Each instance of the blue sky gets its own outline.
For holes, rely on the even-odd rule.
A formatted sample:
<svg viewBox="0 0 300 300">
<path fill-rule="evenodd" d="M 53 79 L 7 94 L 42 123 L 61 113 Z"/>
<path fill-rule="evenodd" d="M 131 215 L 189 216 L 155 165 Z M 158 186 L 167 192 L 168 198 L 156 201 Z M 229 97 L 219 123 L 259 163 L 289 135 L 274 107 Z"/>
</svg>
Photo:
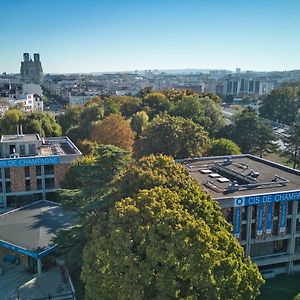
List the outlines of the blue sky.
<svg viewBox="0 0 300 300">
<path fill-rule="evenodd" d="M 300 0 L 254 0 L 250 1 L 238 0 L 122 0 L 4 0 L 0 0 L 0 72 L 18 72 L 23 52 L 40 52 L 45 73 L 121 71 L 128 70 L 192 68 L 211 68 L 234 69 L 238 66 L 244 70 L 279 70 L 300 69 Z"/>
</svg>

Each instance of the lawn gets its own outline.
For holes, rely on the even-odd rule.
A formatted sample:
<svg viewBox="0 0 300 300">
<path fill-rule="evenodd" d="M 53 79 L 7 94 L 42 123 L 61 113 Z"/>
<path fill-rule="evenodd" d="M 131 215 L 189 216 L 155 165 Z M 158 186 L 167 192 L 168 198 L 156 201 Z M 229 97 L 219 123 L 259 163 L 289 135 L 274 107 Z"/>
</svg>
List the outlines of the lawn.
<svg viewBox="0 0 300 300">
<path fill-rule="evenodd" d="M 300 273 L 297 273 L 293 275 L 281 274 L 283 275 L 277 275 L 275 278 L 266 280 L 266 282 L 264 286 L 263 286 L 261 290 L 261 295 L 256 299 L 259 300 L 293 300 L 294 297 L 299 293 L 300 293 Z"/>
</svg>

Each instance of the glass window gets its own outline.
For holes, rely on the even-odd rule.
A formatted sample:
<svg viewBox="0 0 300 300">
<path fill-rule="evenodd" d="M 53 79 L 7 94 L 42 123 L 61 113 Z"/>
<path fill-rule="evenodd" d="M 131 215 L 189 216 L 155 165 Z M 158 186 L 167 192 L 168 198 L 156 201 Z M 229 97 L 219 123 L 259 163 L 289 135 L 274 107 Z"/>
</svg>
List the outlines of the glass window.
<svg viewBox="0 0 300 300">
<path fill-rule="evenodd" d="M 30 191 L 31 189 L 30 180 L 25 180 L 25 189 L 26 191 Z"/>
<path fill-rule="evenodd" d="M 280 206 L 280 202 L 276 202 L 274 205 L 274 216 L 278 216 L 277 217 L 279 216 Z"/>
<path fill-rule="evenodd" d="M 5 168 L 5 178 L 8 179 L 10 178 L 10 169 L 9 168 Z"/>
<path fill-rule="evenodd" d="M 278 235 L 278 220 L 273 220 L 273 234 L 274 236 Z"/>
<path fill-rule="evenodd" d="M 25 155 L 25 146 L 26 145 L 22 144 L 20 146 L 20 155 L 23 156 Z"/>
<path fill-rule="evenodd" d="M 53 175 L 54 173 L 54 166 L 52 165 L 45 165 L 44 167 L 44 171 L 45 175 Z"/>
<path fill-rule="evenodd" d="M 41 176 L 41 172 L 42 174 L 41 170 L 41 166 L 36 166 L 36 176 Z"/>
<path fill-rule="evenodd" d="M 45 181 L 45 188 L 48 189 L 53 189 L 54 187 L 54 178 L 46 178 Z"/>
<path fill-rule="evenodd" d="M 42 179 L 37 179 L 37 189 L 40 190 L 42 189 Z"/>
<path fill-rule="evenodd" d="M 8 182 L 5 182 L 6 188 L 6 193 L 10 193 L 11 191 L 11 185 L 10 181 L 6 181 Z"/>
<path fill-rule="evenodd" d="M 35 155 L 36 153 L 36 148 L 35 144 L 30 144 L 29 147 L 29 154 L 31 155 Z"/>
<path fill-rule="evenodd" d="M 24 168 L 25 177 L 30 177 L 30 169 L 28 166 Z"/>
<path fill-rule="evenodd" d="M 247 228 L 247 224 L 243 224 L 241 227 L 241 240 L 246 240 L 246 234 Z"/>
<path fill-rule="evenodd" d="M 287 240 L 277 240 L 279 241 L 274 241 L 274 253 L 285 252 L 287 251 Z"/>
</svg>

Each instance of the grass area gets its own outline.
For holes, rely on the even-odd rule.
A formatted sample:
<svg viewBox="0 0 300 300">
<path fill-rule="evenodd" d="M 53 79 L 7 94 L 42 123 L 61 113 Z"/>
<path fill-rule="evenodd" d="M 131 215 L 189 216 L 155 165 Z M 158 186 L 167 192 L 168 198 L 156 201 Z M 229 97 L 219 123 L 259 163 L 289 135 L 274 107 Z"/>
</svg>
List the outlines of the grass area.
<svg viewBox="0 0 300 300">
<path fill-rule="evenodd" d="M 271 153 L 264 153 L 263 158 L 274 162 L 277 163 L 290 167 L 292 167 L 292 164 L 287 162 L 285 157 L 279 156 L 281 155 L 277 152 L 273 152 Z"/>
<path fill-rule="evenodd" d="M 299 293 L 300 293 L 300 273 L 297 273 L 293 275 L 281 274 L 283 275 L 278 275 L 274 278 L 266 280 L 266 282 L 264 286 L 263 286 L 261 290 L 261 295 L 256 299 L 259 300 L 293 300 L 294 297 Z"/>
</svg>

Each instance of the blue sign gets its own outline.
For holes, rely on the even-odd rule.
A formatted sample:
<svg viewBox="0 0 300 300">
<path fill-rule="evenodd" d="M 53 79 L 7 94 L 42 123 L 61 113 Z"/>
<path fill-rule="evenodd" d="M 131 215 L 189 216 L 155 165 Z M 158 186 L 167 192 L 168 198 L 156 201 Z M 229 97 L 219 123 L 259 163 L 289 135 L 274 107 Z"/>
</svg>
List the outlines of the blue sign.
<svg viewBox="0 0 300 300">
<path fill-rule="evenodd" d="M 234 236 L 237 238 L 239 238 L 240 234 L 240 230 L 241 216 L 241 210 L 238 206 L 236 209 L 235 207 L 234 216 Z"/>
<path fill-rule="evenodd" d="M 29 251 L 25 249 L 19 247 L 3 241 L 0 241 L 0 247 L 3 247 L 11 250 L 18 253 L 24 254 L 31 257 L 36 258 L 38 257 L 38 254 L 34 252 Z"/>
<path fill-rule="evenodd" d="M 262 204 L 266 204 L 275 202 L 279 202 L 294 201 L 300 200 L 300 191 L 293 191 L 289 192 L 285 192 L 269 194 L 257 195 L 250 196 L 240 197 L 234 199 L 234 206 L 238 207 L 239 206 L 250 206 Z"/>
<path fill-rule="evenodd" d="M 282 202 L 281 204 L 280 215 L 280 233 L 285 233 L 286 225 L 286 218 L 287 208 L 287 204 L 286 202 Z"/>
<path fill-rule="evenodd" d="M 36 259 L 41 258 L 47 255 L 53 251 L 58 246 L 56 245 L 50 246 L 47 248 L 43 250 L 40 250 L 40 252 L 34 252 L 17 246 L 0 240 L 0 247 L 6 248 L 18 253 L 26 255 Z"/>
<path fill-rule="evenodd" d="M 266 228 L 266 234 L 270 234 L 272 233 L 273 217 L 273 203 L 269 203 L 267 207 L 267 211 Z"/>
<path fill-rule="evenodd" d="M 0 168 L 16 167 L 20 167 L 42 165 L 48 165 L 59 164 L 61 159 L 59 155 L 54 155 L 50 156 L 41 156 L 22 158 L 21 158 L 0 159 Z"/>
<path fill-rule="evenodd" d="M 261 236 L 263 232 L 263 224 L 264 210 L 264 206 L 265 205 L 261 204 L 259 205 L 258 206 L 258 213 L 257 230 L 257 236 Z"/>
</svg>

